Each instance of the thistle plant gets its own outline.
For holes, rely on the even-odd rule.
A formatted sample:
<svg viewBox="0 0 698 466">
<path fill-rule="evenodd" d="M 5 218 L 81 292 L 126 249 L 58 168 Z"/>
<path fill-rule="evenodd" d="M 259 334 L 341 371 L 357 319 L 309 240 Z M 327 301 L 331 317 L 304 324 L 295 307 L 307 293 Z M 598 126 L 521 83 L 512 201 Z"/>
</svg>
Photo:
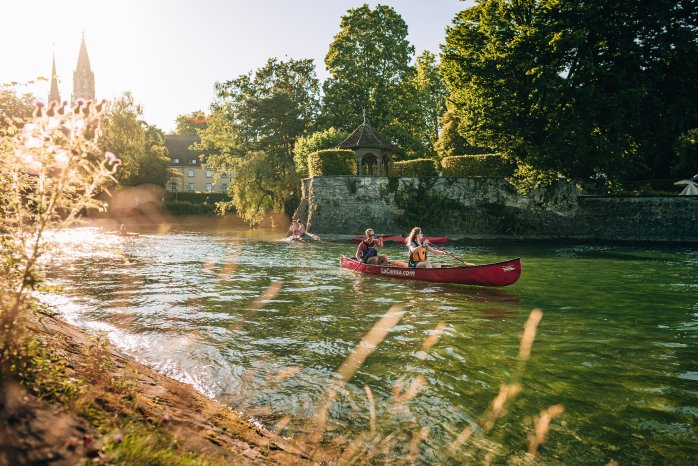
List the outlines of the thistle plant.
<svg viewBox="0 0 698 466">
<path fill-rule="evenodd" d="M 91 102 L 78 101 L 72 108 L 65 103 L 52 102 L 48 105 L 36 103 L 32 117 L 0 133 L 0 369 L 6 369 L 8 350 L 22 330 L 22 320 L 28 308 L 28 293 L 36 285 L 39 260 L 47 247 L 47 233 L 61 230 L 73 224 L 88 209 L 105 210 L 106 204 L 96 196 L 105 191 L 121 162 L 114 154 L 102 152 L 97 145 L 104 101 L 96 105 Z"/>
</svg>

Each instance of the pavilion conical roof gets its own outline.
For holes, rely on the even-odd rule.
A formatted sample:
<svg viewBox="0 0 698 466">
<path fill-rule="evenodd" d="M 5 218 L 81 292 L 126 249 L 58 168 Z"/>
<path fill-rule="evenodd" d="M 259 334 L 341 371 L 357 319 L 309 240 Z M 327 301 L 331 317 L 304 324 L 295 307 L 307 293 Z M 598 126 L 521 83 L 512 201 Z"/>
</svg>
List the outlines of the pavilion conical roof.
<svg viewBox="0 0 698 466">
<path fill-rule="evenodd" d="M 346 149 L 374 148 L 392 151 L 394 151 L 398 148 L 380 136 L 371 126 L 364 122 L 357 128 L 342 142 L 338 146 L 339 148 Z"/>
</svg>

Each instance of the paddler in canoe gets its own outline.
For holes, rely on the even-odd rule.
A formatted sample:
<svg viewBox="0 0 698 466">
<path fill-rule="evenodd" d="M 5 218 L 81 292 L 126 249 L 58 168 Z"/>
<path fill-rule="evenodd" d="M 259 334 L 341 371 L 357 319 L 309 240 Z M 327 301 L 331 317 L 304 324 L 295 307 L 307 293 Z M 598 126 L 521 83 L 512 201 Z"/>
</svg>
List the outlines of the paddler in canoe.
<svg viewBox="0 0 698 466">
<path fill-rule="evenodd" d="M 386 255 L 379 255 L 377 249 L 379 247 L 383 247 L 383 241 L 381 237 L 376 237 L 373 229 L 369 228 L 365 230 L 365 237 L 358 246 L 355 257 L 361 262 L 374 265 L 386 264 L 388 263 L 388 259 Z"/>
<path fill-rule="evenodd" d="M 408 267 L 413 268 L 441 268 L 441 264 L 433 263 L 427 259 L 427 253 L 431 253 L 435 255 L 443 255 L 448 254 L 444 251 L 435 249 L 430 246 L 428 240 L 423 238 L 422 230 L 418 227 L 414 227 L 411 231 L 405 241 L 409 251 Z"/>
</svg>

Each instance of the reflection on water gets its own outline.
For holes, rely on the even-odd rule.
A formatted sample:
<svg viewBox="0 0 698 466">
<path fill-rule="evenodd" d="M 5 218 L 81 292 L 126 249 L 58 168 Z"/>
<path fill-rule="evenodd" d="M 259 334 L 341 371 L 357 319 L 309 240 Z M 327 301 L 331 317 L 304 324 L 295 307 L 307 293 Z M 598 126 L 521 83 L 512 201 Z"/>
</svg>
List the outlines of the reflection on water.
<svg viewBox="0 0 698 466">
<path fill-rule="evenodd" d="M 362 430 L 368 425 L 365 385 L 375 397 L 378 415 L 391 416 L 390 402 L 396 382 L 422 376 L 427 384 L 408 405 L 420 424 L 431 429 L 420 450 L 424 462 L 445 462 L 444 449 L 460 431 L 484 413 L 501 386 L 517 377 L 524 388 L 492 437 L 503 449 L 502 458 L 518 458 L 531 427 L 521 421 L 558 402 L 565 406 L 565 414 L 554 424 L 547 443 L 540 452 L 543 462 L 606 464 L 610 459 L 629 463 L 684 462 L 696 452 L 696 416 L 698 412 L 698 277 L 685 271 L 698 262 L 698 251 L 687 248 L 505 242 L 451 245 L 451 251 L 469 261 L 483 263 L 523 256 L 524 272 L 516 285 L 501 289 L 403 281 L 356 274 L 338 267 L 339 254 L 353 252 L 355 245 L 340 242 L 290 243 L 280 242 L 283 231 L 189 227 L 164 234 L 143 234 L 137 238 L 123 238 L 87 228 L 58 234 L 52 239 L 58 247 L 48 256 L 50 282 L 61 285 L 61 293 L 42 296 L 74 323 L 107 332 L 114 343 L 138 359 L 248 414 L 254 414 L 270 424 L 287 415 L 292 415 L 291 433 L 312 417 L 337 369 L 367 332 L 392 305 L 402 305 L 406 313 L 345 388 L 329 413 L 334 423 L 345 429 Z M 534 306 L 545 311 L 530 361 L 520 377 L 517 355 L 522 326 Z M 441 341 L 425 353 L 421 345 L 442 323 Z M 384 248 L 390 258 L 404 258 L 404 246 L 394 245 Z"/>
</svg>

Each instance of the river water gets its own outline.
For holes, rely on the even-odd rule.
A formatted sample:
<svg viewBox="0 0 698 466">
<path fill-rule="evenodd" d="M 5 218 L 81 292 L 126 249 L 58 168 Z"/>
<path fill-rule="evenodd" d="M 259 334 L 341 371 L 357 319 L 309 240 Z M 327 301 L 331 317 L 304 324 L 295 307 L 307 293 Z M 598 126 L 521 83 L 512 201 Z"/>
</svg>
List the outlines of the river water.
<svg viewBox="0 0 698 466">
<path fill-rule="evenodd" d="M 540 242 L 454 242 L 447 248 L 470 262 L 487 263 L 522 256 L 522 278 L 509 288 L 491 288 L 434 284 L 360 275 L 338 268 L 339 254 L 353 253 L 354 245 L 344 240 L 301 244 L 281 242 L 281 231 L 184 226 L 166 233 L 127 238 L 106 235 L 93 228 L 71 230 L 55 237 L 56 250 L 50 255 L 48 282 L 59 286 L 59 292 L 39 295 L 72 323 L 106 332 L 114 344 L 137 359 L 272 427 L 281 419 L 288 422 L 283 434 L 300 437 L 308 432 L 335 373 L 368 331 L 392 306 L 401 306 L 404 315 L 340 392 L 329 413 L 328 436 L 354 438 L 370 431 L 370 406 L 376 410 L 376 429 L 383 437 L 393 432 L 393 444 L 381 458 L 417 452 L 420 463 L 447 464 L 492 458 L 496 464 L 526 461 L 526 437 L 533 429 L 531 420 L 550 405 L 563 404 L 565 413 L 553 420 L 538 459 L 545 464 L 693 464 L 698 454 L 698 251 L 691 247 Z M 529 362 L 518 360 L 519 337 L 533 307 L 544 311 Z M 486 427 L 488 411 L 502 384 L 523 387 L 491 429 Z M 424 384 L 414 396 L 394 391 L 423 377 Z M 405 260 L 404 245 L 383 248 L 390 257 Z M 470 425 L 475 433 L 461 445 L 453 440 Z M 441 335 L 437 344 L 423 352 L 424 341 L 433 334 Z M 409 447 L 414 433 L 421 432 L 424 439 Z"/>
</svg>

